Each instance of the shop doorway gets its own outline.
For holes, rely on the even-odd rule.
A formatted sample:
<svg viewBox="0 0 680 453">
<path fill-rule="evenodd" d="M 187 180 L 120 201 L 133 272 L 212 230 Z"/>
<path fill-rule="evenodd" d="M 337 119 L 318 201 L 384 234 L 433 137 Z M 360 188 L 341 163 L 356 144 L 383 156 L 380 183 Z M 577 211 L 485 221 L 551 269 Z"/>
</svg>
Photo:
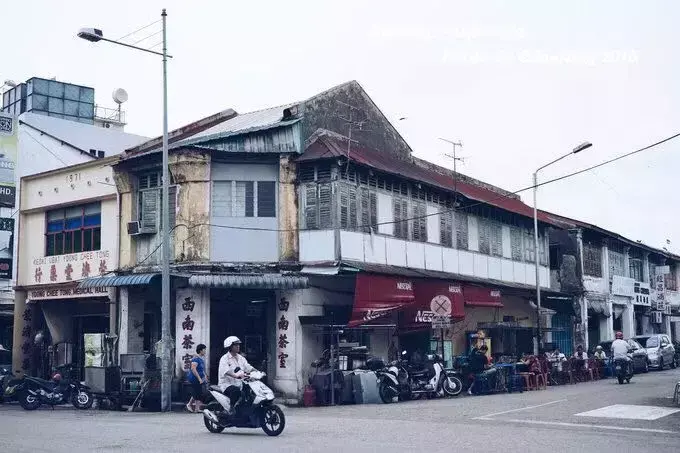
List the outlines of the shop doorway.
<svg viewBox="0 0 680 453">
<path fill-rule="evenodd" d="M 218 372 L 219 360 L 224 353 L 223 344 L 225 337 L 235 335 L 242 341 L 241 352 L 252 366 L 266 372 L 270 361 L 268 353 L 270 349 L 268 326 L 274 322 L 272 319 L 274 311 L 275 295 L 272 291 L 241 290 L 226 291 L 214 290 L 211 293 L 210 322 L 210 342 L 208 346 L 210 353 L 210 379 L 212 383 L 218 383 Z"/>
</svg>

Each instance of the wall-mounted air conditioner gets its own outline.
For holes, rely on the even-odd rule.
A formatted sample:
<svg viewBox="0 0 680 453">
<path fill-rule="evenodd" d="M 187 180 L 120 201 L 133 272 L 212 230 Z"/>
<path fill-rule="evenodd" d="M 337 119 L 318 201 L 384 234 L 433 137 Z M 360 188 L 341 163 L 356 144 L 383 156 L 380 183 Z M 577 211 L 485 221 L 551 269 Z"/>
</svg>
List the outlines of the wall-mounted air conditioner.
<svg viewBox="0 0 680 453">
<path fill-rule="evenodd" d="M 142 228 L 139 221 L 132 221 L 127 223 L 127 229 L 128 235 L 133 236 L 143 235 L 148 234 L 155 234 L 157 231 L 146 228 L 146 229 Z"/>
</svg>

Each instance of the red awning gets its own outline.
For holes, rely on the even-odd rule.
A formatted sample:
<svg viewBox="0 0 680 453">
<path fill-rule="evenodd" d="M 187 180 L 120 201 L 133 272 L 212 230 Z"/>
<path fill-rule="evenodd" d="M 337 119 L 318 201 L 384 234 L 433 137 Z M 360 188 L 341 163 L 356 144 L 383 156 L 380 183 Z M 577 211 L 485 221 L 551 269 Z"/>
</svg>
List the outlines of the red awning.
<svg viewBox="0 0 680 453">
<path fill-rule="evenodd" d="M 465 302 L 465 305 L 471 306 L 488 307 L 503 307 L 500 290 L 491 288 L 471 285 L 465 285 L 463 289 L 463 294 Z"/>
<path fill-rule="evenodd" d="M 403 312 L 403 316 L 401 320 L 401 326 L 410 329 L 430 328 L 433 316 L 444 313 L 450 309 L 450 315 L 453 320 L 464 318 L 464 302 L 462 284 L 455 282 L 451 282 L 440 280 L 419 280 L 414 282 L 415 303 L 406 307 Z"/>
<path fill-rule="evenodd" d="M 351 318 L 347 326 L 354 327 L 364 324 L 393 312 L 415 301 L 413 282 L 408 279 L 388 276 L 365 274 L 358 274 L 356 278 L 354 302 Z"/>
</svg>

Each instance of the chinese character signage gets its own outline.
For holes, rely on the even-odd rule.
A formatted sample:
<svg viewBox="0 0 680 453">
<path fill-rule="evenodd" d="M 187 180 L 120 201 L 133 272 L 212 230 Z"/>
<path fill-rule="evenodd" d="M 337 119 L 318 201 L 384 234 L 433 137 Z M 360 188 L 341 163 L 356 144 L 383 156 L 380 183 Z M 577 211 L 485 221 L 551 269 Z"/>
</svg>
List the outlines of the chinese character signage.
<svg viewBox="0 0 680 453">
<path fill-rule="evenodd" d="M 30 285 L 55 284 L 73 282 L 91 277 L 102 276 L 109 272 L 112 256 L 109 250 L 99 250 L 63 255 L 34 258 L 32 261 L 32 268 Z"/>
<path fill-rule="evenodd" d="M 15 170 L 17 151 L 18 121 L 15 116 L 0 112 L 0 206 L 11 208 L 15 206 Z"/>
<path fill-rule="evenodd" d="M 289 356 L 295 352 L 291 344 L 294 336 L 294 328 L 293 319 L 289 313 L 290 303 L 285 297 L 281 297 L 277 305 L 277 333 L 276 337 L 277 349 L 276 361 L 279 369 L 290 369 Z"/>
<path fill-rule="evenodd" d="M 655 296 L 654 299 L 654 306 L 657 310 L 661 311 L 665 310 L 666 301 L 665 298 L 665 279 L 664 274 L 657 272 L 654 283 Z"/>
<path fill-rule="evenodd" d="M 176 368 L 185 374 L 191 367 L 191 360 L 196 356 L 196 345 L 201 344 L 207 344 L 208 352 L 216 347 L 221 350 L 220 345 L 210 345 L 209 340 L 209 291 L 189 288 L 177 289 L 176 308 Z M 206 366 L 210 363 L 209 358 L 205 357 Z"/>
</svg>

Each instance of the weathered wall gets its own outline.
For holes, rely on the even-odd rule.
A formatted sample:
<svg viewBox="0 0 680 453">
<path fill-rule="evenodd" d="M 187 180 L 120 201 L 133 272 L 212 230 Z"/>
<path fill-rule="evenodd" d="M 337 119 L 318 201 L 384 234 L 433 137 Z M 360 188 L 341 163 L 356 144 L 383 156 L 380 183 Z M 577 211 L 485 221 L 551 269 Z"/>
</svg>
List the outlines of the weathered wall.
<svg viewBox="0 0 680 453">
<path fill-rule="evenodd" d="M 366 125 L 361 129 L 355 124 L 352 128 L 352 139 L 357 141 L 361 146 L 396 155 L 407 159 L 411 151 L 408 145 L 375 105 L 357 82 L 353 81 L 329 90 L 313 97 L 301 104 L 303 116 L 302 141 L 306 140 L 320 127 L 347 136 L 349 129 L 347 119 L 351 118 L 353 122 L 366 121 Z"/>
<path fill-rule="evenodd" d="M 279 234 L 280 254 L 279 252 L 280 261 L 298 261 L 299 253 L 299 248 L 298 235 L 296 231 L 298 227 L 298 201 L 296 195 L 296 183 L 297 165 L 291 155 L 281 155 L 279 163 L 279 185 L 278 189 L 279 207 L 278 224 L 280 232 Z"/>
<path fill-rule="evenodd" d="M 123 269 L 133 267 L 136 262 L 136 248 L 133 242 L 133 237 L 127 234 L 127 224 L 136 218 L 136 210 L 134 200 L 133 185 L 130 173 L 119 171 L 117 168 L 114 173 L 114 179 L 120 198 L 120 210 L 119 217 L 120 223 L 119 254 L 119 268 Z"/>
<path fill-rule="evenodd" d="M 176 218 L 176 227 L 172 235 L 175 241 L 175 258 L 177 262 L 187 261 L 191 262 L 200 261 L 208 261 L 210 257 L 210 192 L 211 157 L 209 153 L 203 152 L 182 150 L 182 153 L 175 153 L 170 156 L 170 170 L 178 187 L 178 194 Z"/>
</svg>

